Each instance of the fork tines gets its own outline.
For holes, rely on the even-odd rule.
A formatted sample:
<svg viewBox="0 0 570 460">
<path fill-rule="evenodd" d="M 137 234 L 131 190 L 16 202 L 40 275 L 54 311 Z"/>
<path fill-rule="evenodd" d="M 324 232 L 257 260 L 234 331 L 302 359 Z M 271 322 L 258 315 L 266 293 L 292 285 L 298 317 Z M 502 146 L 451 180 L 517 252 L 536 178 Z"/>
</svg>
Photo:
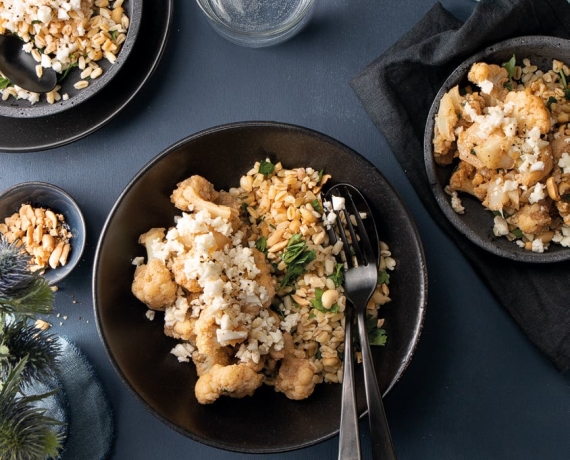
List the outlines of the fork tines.
<svg viewBox="0 0 570 460">
<path fill-rule="evenodd" d="M 338 241 L 337 233 L 343 243 L 343 249 L 348 266 L 356 266 L 372 264 L 376 264 L 376 255 L 370 249 L 372 246 L 365 226 L 354 198 L 364 203 L 364 199 L 358 190 L 347 184 L 339 184 L 332 187 L 327 194 L 331 196 L 332 209 L 330 211 L 336 214 L 336 221 L 337 231 L 335 232 L 332 223 L 328 227 L 329 237 L 333 245 Z M 350 241 L 345 230 L 345 225 L 348 230 Z M 337 197 L 336 203 L 333 197 Z M 353 224 L 352 218 L 354 218 L 355 224 Z M 344 219 L 340 218 L 344 215 Z"/>
</svg>

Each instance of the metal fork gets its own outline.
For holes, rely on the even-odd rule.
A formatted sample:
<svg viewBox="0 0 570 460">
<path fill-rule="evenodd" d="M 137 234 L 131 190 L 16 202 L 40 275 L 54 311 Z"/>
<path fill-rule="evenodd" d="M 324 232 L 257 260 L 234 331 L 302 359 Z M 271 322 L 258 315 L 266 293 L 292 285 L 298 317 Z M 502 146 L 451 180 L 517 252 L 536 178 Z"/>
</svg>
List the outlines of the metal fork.
<svg viewBox="0 0 570 460">
<path fill-rule="evenodd" d="M 371 211 L 365 199 L 357 189 L 349 184 L 339 184 L 332 187 L 326 194 L 332 200 L 333 196 L 344 198 L 342 209 L 345 219 L 343 224 L 340 215 L 340 211 L 336 211 L 336 231 L 330 225 L 329 234 L 332 244 L 336 244 L 339 235 L 343 243 L 343 250 L 348 268 L 344 271 L 344 292 L 346 297 L 355 308 L 362 356 L 372 451 L 372 458 L 376 460 L 385 460 L 396 459 L 395 449 L 389 429 L 374 368 L 366 325 L 366 306 L 376 288 L 378 273 L 378 237 Z M 353 348 L 351 332 L 352 318 L 352 309 L 348 307 L 345 311 L 345 347 L 343 383 L 343 396 L 339 442 L 339 460 L 360 459 L 360 451 L 353 367 Z M 365 211 L 369 224 L 368 232 L 359 213 Z M 356 227 L 352 223 L 350 216 L 354 216 Z M 345 225 L 348 230 L 349 239 L 345 230 Z M 354 203 L 357 199 L 359 207 Z"/>
</svg>

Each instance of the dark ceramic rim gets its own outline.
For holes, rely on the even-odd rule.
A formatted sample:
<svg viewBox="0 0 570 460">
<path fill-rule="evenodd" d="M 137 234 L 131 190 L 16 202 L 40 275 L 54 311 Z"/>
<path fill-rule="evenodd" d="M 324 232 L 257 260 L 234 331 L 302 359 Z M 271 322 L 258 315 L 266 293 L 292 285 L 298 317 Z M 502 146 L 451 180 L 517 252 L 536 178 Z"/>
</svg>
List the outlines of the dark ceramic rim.
<svg viewBox="0 0 570 460">
<path fill-rule="evenodd" d="M 79 220 L 79 224 L 82 235 L 79 246 L 72 245 L 72 258 L 71 263 L 67 264 L 58 271 L 58 269 L 46 271 L 45 278 L 49 285 L 54 285 L 60 282 L 70 274 L 80 261 L 85 248 L 86 236 L 86 223 L 81 209 L 75 200 L 68 192 L 57 186 L 46 182 L 36 181 L 29 181 L 15 184 L 0 192 L 0 202 L 5 198 L 24 188 L 32 187 L 35 189 L 42 189 L 61 196 L 72 206 L 74 212 Z M 58 210 L 59 212 L 64 213 L 64 210 Z"/>
<path fill-rule="evenodd" d="M 441 98 L 447 91 L 464 80 L 469 69 L 474 62 L 490 59 L 497 53 L 520 49 L 530 48 L 542 47 L 553 51 L 557 49 L 570 50 L 570 40 L 546 36 L 525 36 L 509 39 L 488 47 L 464 61 L 451 73 L 437 93 L 429 112 L 424 133 L 424 162 L 431 189 L 439 206 L 452 225 L 466 237 L 478 246 L 491 253 L 501 257 L 521 262 L 542 263 L 550 263 L 570 260 L 570 249 L 552 243 L 547 251 L 540 253 L 533 252 L 520 248 L 513 241 L 503 245 L 501 239 L 507 241 L 504 237 L 494 237 L 487 234 L 492 231 L 492 225 L 493 215 L 479 204 L 481 214 L 488 214 L 489 228 L 475 228 L 467 223 L 465 216 L 456 213 L 451 206 L 450 197 L 444 190 L 440 176 L 441 172 L 444 168 L 437 165 L 433 158 L 433 146 L 432 142 L 435 120 Z M 462 199 L 470 199 L 470 197 L 462 195 Z M 556 58 L 548 51 L 548 56 Z M 521 59 L 527 56 L 516 56 Z M 473 208 L 465 212 L 473 212 Z"/>
<path fill-rule="evenodd" d="M 0 116 L 16 118 L 37 118 L 56 114 L 75 107 L 95 95 L 112 80 L 127 61 L 139 33 L 143 7 L 143 0 L 125 0 L 124 7 L 129 13 L 129 25 L 126 38 L 121 47 L 115 63 L 111 64 L 103 58 L 99 64 L 104 70 L 102 75 L 90 83 L 87 88 L 80 90 L 74 88 L 74 83 L 80 80 L 79 76 L 81 72 L 79 68 L 72 69 L 65 79 L 61 84 L 62 89 L 58 92 L 62 95 L 68 93 L 69 99 L 60 101 L 50 104 L 45 101 L 45 95 L 40 95 L 40 101 L 32 105 L 26 100 L 16 100 L 12 97 L 0 102 Z"/>
<path fill-rule="evenodd" d="M 148 411 L 172 429 L 197 442 L 224 450 L 242 453 L 264 454 L 292 451 L 312 446 L 338 435 L 338 429 L 318 438 L 283 448 L 268 448 L 264 449 L 243 447 L 227 444 L 222 441 L 214 441 L 203 438 L 187 431 L 173 423 L 161 414 L 144 399 L 134 388 L 124 374 L 119 364 L 113 355 L 104 333 L 97 300 L 98 276 L 98 267 L 101 257 L 102 246 L 114 215 L 124 199 L 136 182 L 165 157 L 183 145 L 201 137 L 210 136 L 222 131 L 267 127 L 299 132 L 321 139 L 328 143 L 336 145 L 364 161 L 384 181 L 385 185 L 393 191 L 394 198 L 398 200 L 401 209 L 413 231 L 414 241 L 420 265 L 423 269 L 421 274 L 422 284 L 419 289 L 418 310 L 418 318 L 413 328 L 412 339 L 404 359 L 383 394 L 384 398 L 399 380 L 408 367 L 417 348 L 423 328 L 427 304 L 427 292 L 428 280 L 425 254 L 417 226 L 409 210 L 397 192 L 374 165 L 356 151 L 337 140 L 323 133 L 297 125 L 279 122 L 265 121 L 247 121 L 225 124 L 205 129 L 182 139 L 168 147 L 143 166 L 127 184 L 115 202 L 107 217 L 100 234 L 95 253 L 92 281 L 92 298 L 95 318 L 98 332 L 108 357 L 119 377 L 132 394 L 139 400 Z M 359 417 L 364 417 L 368 411 L 364 411 Z"/>
</svg>

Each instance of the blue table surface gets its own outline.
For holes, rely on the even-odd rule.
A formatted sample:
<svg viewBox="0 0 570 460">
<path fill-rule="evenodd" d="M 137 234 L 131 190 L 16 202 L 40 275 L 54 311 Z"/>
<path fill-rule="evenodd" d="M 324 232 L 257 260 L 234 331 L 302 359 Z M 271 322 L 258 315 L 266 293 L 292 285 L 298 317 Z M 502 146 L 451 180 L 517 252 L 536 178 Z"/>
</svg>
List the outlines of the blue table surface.
<svg viewBox="0 0 570 460">
<path fill-rule="evenodd" d="M 349 80 L 402 36 L 432 7 L 433 1 L 411 0 L 318 0 L 311 21 L 301 33 L 282 45 L 261 49 L 241 48 L 226 41 L 213 31 L 193 0 L 175 1 L 174 22 L 165 54 L 155 74 L 133 101 L 105 127 L 72 144 L 47 151 L 0 155 L 0 189 L 27 180 L 49 181 L 65 189 L 80 203 L 88 225 L 87 247 L 79 267 L 58 288 L 52 331 L 69 337 L 84 352 L 100 376 L 115 413 L 116 431 L 112 459 L 259 459 L 267 456 L 231 453 L 202 445 L 170 429 L 146 410 L 121 381 L 105 353 L 96 329 L 91 298 L 91 275 L 97 239 L 107 215 L 124 186 L 143 165 L 168 146 L 187 135 L 218 124 L 248 120 L 272 120 L 302 125 L 326 133 L 356 150 L 377 165 L 407 203 L 417 223 L 426 252 L 429 277 L 429 297 L 425 326 L 416 354 L 400 382 L 385 398 L 386 409 L 399 459 L 561 459 L 570 456 L 570 379 L 559 374 L 530 342 L 473 271 L 468 262 L 426 212 L 380 132 L 373 125 L 349 85 Z M 338 437 L 306 449 L 266 457 L 278 460 L 331 459 L 338 457 Z M 443 0 L 442 4 L 460 19 L 466 19 L 476 4 L 471 0 Z M 369 454 L 367 425 L 361 422 L 365 459 Z"/>
</svg>

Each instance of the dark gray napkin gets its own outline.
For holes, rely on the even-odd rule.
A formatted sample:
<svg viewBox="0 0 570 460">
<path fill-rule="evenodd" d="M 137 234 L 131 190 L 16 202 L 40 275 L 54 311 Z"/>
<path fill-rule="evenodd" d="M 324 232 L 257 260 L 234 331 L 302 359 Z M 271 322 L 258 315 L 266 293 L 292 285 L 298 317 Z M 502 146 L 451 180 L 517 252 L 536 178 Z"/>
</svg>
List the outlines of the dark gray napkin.
<svg viewBox="0 0 570 460">
<path fill-rule="evenodd" d="M 564 0 L 482 0 L 475 8 L 472 14 L 464 24 L 437 3 L 428 11 L 422 20 L 381 56 L 350 82 L 372 120 L 385 136 L 392 150 L 429 213 L 457 244 L 500 302 L 509 312 L 533 343 L 563 372 L 570 368 L 570 263 L 564 262 L 549 265 L 512 262 L 487 253 L 466 239 L 447 220 L 433 197 L 424 167 L 423 154 L 423 133 L 429 109 L 439 88 L 456 66 L 469 57 L 489 45 L 512 37 L 526 35 L 550 35 L 570 39 L 570 5 Z"/>
</svg>

